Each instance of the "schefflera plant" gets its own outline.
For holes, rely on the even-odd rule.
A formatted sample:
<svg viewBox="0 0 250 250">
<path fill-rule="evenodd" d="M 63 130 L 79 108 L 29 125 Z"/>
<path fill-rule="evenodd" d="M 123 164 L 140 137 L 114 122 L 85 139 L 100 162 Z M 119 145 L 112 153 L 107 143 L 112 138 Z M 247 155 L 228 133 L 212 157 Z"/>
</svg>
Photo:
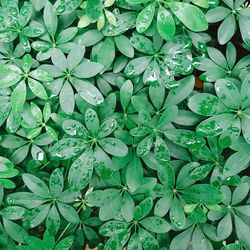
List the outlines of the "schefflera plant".
<svg viewBox="0 0 250 250">
<path fill-rule="evenodd" d="M 45 28 L 45 33 L 37 40 L 32 42 L 31 46 L 34 50 L 38 51 L 36 57 L 38 61 L 42 61 L 46 60 L 50 58 L 54 48 L 56 48 L 65 53 L 69 53 L 71 49 L 72 49 L 78 45 L 70 41 L 76 36 L 78 30 L 77 27 L 67 27 L 72 23 L 72 18 L 65 18 L 68 16 L 63 16 L 59 19 L 57 16 L 55 7 L 48 1 L 47 1 L 43 12 L 43 16 Z"/>
<path fill-rule="evenodd" d="M 24 226 L 29 229 L 36 227 L 46 219 L 46 226 L 50 233 L 54 236 L 58 231 L 63 217 L 67 221 L 73 224 L 78 223 L 80 219 L 78 214 L 74 207 L 71 205 L 80 193 L 64 186 L 64 180 L 63 171 L 57 167 L 52 173 L 49 179 L 49 185 L 39 178 L 31 174 L 26 173 L 22 175 L 22 179 L 26 186 L 31 192 L 23 191 L 25 192 L 18 192 L 10 194 L 7 198 L 8 205 L 14 206 L 18 205 L 30 210 L 31 211 L 23 216 Z"/>
<path fill-rule="evenodd" d="M 140 53 L 137 58 L 134 59 L 129 62 L 124 70 L 125 75 L 129 78 L 135 78 L 143 73 L 143 81 L 145 84 L 156 85 L 162 85 L 169 89 L 173 88 L 178 86 L 180 82 L 174 79 L 180 75 L 188 75 L 193 71 L 191 47 L 192 43 L 189 37 L 185 35 L 180 35 L 176 36 L 170 41 L 164 43 L 162 38 L 156 34 L 153 38 L 152 42 L 148 37 L 137 34 L 139 33 L 134 33 L 130 40 L 130 42 L 135 49 Z"/>
<path fill-rule="evenodd" d="M 106 21 L 110 24 L 115 26 L 116 24 L 116 18 L 114 14 L 110 11 L 107 8 L 111 7 L 115 2 L 115 0 L 86 0 L 88 1 L 83 1 L 81 5 L 80 6 L 82 9 L 82 11 L 78 11 L 77 13 L 80 18 L 78 25 L 79 28 L 83 28 L 88 26 L 92 23 L 97 23 L 97 29 L 100 30 L 104 27 Z"/>
<path fill-rule="evenodd" d="M 100 227 L 99 232 L 101 235 L 109 238 L 106 243 L 104 247 L 105 250 L 114 249 L 120 249 L 126 246 L 126 249 L 130 250 L 135 249 L 142 249 L 142 247 L 145 249 L 159 249 L 159 244 L 155 236 L 157 234 L 163 234 L 167 232 L 171 229 L 170 224 L 164 219 L 158 216 L 151 215 L 150 213 L 153 207 L 153 201 L 151 197 L 148 197 L 143 200 L 137 205 L 132 208 L 132 213 L 133 217 L 128 221 L 122 217 L 114 220 L 111 220 L 105 223 Z"/>
<path fill-rule="evenodd" d="M 44 27 L 40 23 L 33 20 L 30 23 L 32 12 L 32 3 L 25 1 L 19 11 L 18 5 L 19 1 L 17 0 L 1 0 L 0 15 L 1 22 L 0 23 L 0 32 L 1 30 L 0 38 L 0 42 L 13 42 L 18 36 L 22 47 L 26 52 L 30 52 L 31 48 L 29 38 L 34 38 L 38 37 L 44 33 Z"/>
<path fill-rule="evenodd" d="M 55 79 L 52 83 L 46 86 L 51 90 L 53 96 L 59 96 L 59 101 L 61 109 L 67 114 L 70 115 L 74 112 L 75 103 L 75 99 L 74 88 L 84 100 L 93 105 L 98 105 L 102 103 L 104 99 L 101 93 L 90 81 L 86 80 L 95 76 L 103 70 L 103 65 L 99 63 L 88 60 L 84 58 L 85 48 L 81 46 L 77 46 L 72 49 L 66 58 L 63 52 L 55 48 L 52 53 L 51 58 L 53 65 L 45 64 L 40 67 L 44 69 L 53 75 Z"/>
<path fill-rule="evenodd" d="M 232 142 L 236 141 L 240 135 L 241 131 L 246 141 L 250 144 L 250 128 L 249 124 L 250 120 L 249 118 L 250 112 L 250 99 L 249 92 L 250 88 L 249 79 L 250 74 L 248 73 L 242 76 L 242 83 L 232 79 L 220 79 L 215 82 L 215 89 L 217 96 L 207 93 L 196 94 L 189 99 L 188 106 L 194 112 L 203 116 L 211 116 L 209 118 L 199 124 L 196 129 L 199 134 L 203 136 L 220 136 L 219 141 L 220 146 L 223 148 L 230 146 Z"/>
<path fill-rule="evenodd" d="M 222 21 L 218 29 L 217 35 L 219 43 L 223 45 L 227 43 L 235 34 L 239 25 L 240 34 L 244 42 L 248 43 L 250 38 L 250 34 L 248 28 L 250 24 L 250 11 L 249 6 L 247 1 L 237 0 L 233 0 L 229 1 L 223 0 L 220 5 L 213 9 L 208 10 L 206 14 L 206 18 L 209 23 L 214 23 Z M 238 21 L 238 25 L 237 24 Z"/>
<path fill-rule="evenodd" d="M 125 143 L 118 139 L 113 137 L 112 134 L 117 128 L 117 122 L 114 118 L 109 118 L 100 123 L 97 113 L 92 109 L 87 109 L 85 113 L 85 123 L 86 127 L 81 123 L 76 120 L 69 119 L 64 121 L 62 125 L 63 129 L 69 136 L 60 140 L 52 147 L 51 152 L 52 156 L 62 159 L 69 159 L 73 157 L 76 157 L 69 171 L 69 183 L 73 188 L 82 189 L 87 185 L 92 175 L 94 169 L 99 176 L 104 179 L 108 179 L 114 170 L 113 163 L 107 154 L 119 157 L 127 156 L 128 149 Z"/>
<path fill-rule="evenodd" d="M 206 57 L 201 56 L 194 58 L 193 62 L 193 66 L 200 71 L 205 71 L 198 77 L 203 81 L 210 82 L 214 82 L 219 79 L 223 78 L 227 78 L 229 77 L 239 79 L 239 77 L 241 70 L 249 66 L 250 62 L 250 58 L 249 54 L 237 61 L 237 52 L 235 47 L 233 43 L 229 42 L 228 41 L 226 49 L 226 56 L 219 50 L 213 47 L 207 47 L 207 53 Z"/>
<path fill-rule="evenodd" d="M 19 171 L 17 170 L 12 162 L 6 158 L 0 156 L 0 186 L 7 189 L 11 189 L 16 187 L 15 183 L 11 180 L 9 180 L 9 179 L 14 177 L 18 175 Z"/>
<path fill-rule="evenodd" d="M 11 126 L 8 127 L 9 132 L 13 133 L 17 130 L 19 126 L 21 121 L 20 117 L 20 113 L 22 110 L 25 103 L 27 97 L 37 97 L 43 100 L 48 99 L 48 95 L 46 90 L 42 83 L 43 82 L 49 82 L 53 81 L 53 76 L 48 72 L 39 68 L 35 69 L 32 69 L 32 58 L 30 54 L 26 54 L 22 59 L 22 62 L 20 66 L 4 64 L 0 65 L 0 88 L 14 87 L 13 91 L 11 95 L 10 100 L 12 111 L 14 117 Z"/>
<path fill-rule="evenodd" d="M 208 24 L 206 20 L 205 16 L 201 9 L 189 3 L 177 2 L 172 1 L 164 2 L 145 0 L 125 0 L 131 4 L 138 4 L 145 3 L 145 8 L 141 11 L 137 17 L 136 22 L 136 30 L 140 33 L 145 32 L 150 26 L 154 18 L 156 11 L 157 13 L 157 29 L 160 34 L 163 38 L 167 40 L 171 40 L 174 36 L 176 31 L 176 25 L 180 22 L 187 28 L 195 32 L 204 31 L 208 28 Z M 208 2 L 204 1 L 191 1 L 195 4 L 204 8 L 209 8 Z"/>
</svg>

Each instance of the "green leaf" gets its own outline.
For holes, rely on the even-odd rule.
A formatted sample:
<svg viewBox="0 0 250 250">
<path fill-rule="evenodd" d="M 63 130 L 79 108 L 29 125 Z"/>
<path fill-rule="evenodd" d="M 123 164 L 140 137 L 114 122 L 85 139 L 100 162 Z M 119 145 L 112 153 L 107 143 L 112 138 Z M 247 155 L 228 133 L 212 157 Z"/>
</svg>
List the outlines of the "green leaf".
<svg viewBox="0 0 250 250">
<path fill-rule="evenodd" d="M 143 53 L 148 54 L 154 54 L 155 50 L 153 44 L 151 40 L 141 35 L 135 34 L 134 33 L 130 40 L 130 42 L 134 48 Z"/>
<path fill-rule="evenodd" d="M 166 128 L 169 124 L 170 123 L 174 121 L 178 114 L 178 110 L 177 106 L 173 105 L 174 106 L 170 106 L 167 108 L 165 110 L 162 114 L 159 120 L 157 127 L 161 130 L 166 130 Z"/>
<path fill-rule="evenodd" d="M 209 6 L 208 1 L 206 0 L 192 0 L 193 3 L 198 6 L 204 8 L 208 8 Z"/>
<path fill-rule="evenodd" d="M 1 64 L 0 67 L 0 78 L 1 76 L 0 88 L 5 88 L 13 85 L 20 81 L 21 77 L 21 71 L 18 67 L 13 65 L 9 65 Z"/>
<path fill-rule="evenodd" d="M 59 203 L 58 204 L 58 209 L 61 214 L 65 219 L 66 220 L 74 224 L 78 223 L 80 219 L 79 218 L 78 214 L 75 209 L 71 206 L 67 204 Z"/>
<path fill-rule="evenodd" d="M 53 81 L 53 76 L 49 73 L 44 70 L 40 69 L 36 69 L 36 70 L 31 71 L 29 75 L 31 77 L 37 79 L 35 80 L 46 82 Z"/>
<path fill-rule="evenodd" d="M 219 239 L 222 240 L 228 238 L 232 232 L 232 219 L 230 213 L 228 213 L 219 223 L 217 227 L 217 234 Z"/>
<path fill-rule="evenodd" d="M 122 215 L 125 220 L 125 221 L 129 222 L 132 221 L 133 217 L 133 213 L 135 205 L 133 199 L 129 193 L 127 192 L 125 192 L 122 199 L 121 211 Z"/>
<path fill-rule="evenodd" d="M 125 222 L 121 221 L 110 221 L 102 225 L 100 229 L 99 228 L 99 233 L 104 236 L 109 237 L 113 236 L 114 234 L 118 234 L 122 232 L 127 228 L 129 224 Z"/>
<path fill-rule="evenodd" d="M 53 197 L 55 197 L 61 194 L 63 190 L 64 184 L 64 180 L 63 173 L 61 169 L 57 168 L 52 173 L 50 177 L 49 186 L 50 191 Z"/>
<path fill-rule="evenodd" d="M 85 188 L 89 182 L 93 172 L 93 157 L 91 152 L 85 151 L 81 156 L 74 161 L 69 170 L 68 177 L 68 182 L 70 187 L 75 190 L 81 190 Z"/>
<path fill-rule="evenodd" d="M 68 114 L 72 114 L 74 110 L 75 104 L 74 93 L 73 89 L 69 83 L 69 82 L 66 81 L 63 85 L 63 86 L 60 93 L 59 98 L 60 105 L 63 111 Z"/>
<path fill-rule="evenodd" d="M 222 6 L 218 6 L 218 7 L 211 9 L 210 8 L 206 14 L 206 18 L 209 23 L 213 23 L 218 22 L 224 19 L 231 13 L 230 9 L 227 8 Z"/>
<path fill-rule="evenodd" d="M 51 150 L 51 153 L 53 157 L 57 157 L 61 159 L 68 159 L 77 155 L 82 152 L 85 148 L 86 147 L 85 142 L 86 144 L 85 140 L 76 138 L 66 138 L 59 141 L 54 145 L 53 146 Z"/>
<path fill-rule="evenodd" d="M 126 0 L 128 3 L 133 4 L 137 4 L 149 2 L 151 0 Z"/>
<path fill-rule="evenodd" d="M 144 199 L 140 204 L 135 207 L 134 212 L 134 219 L 139 220 L 137 219 L 141 219 L 145 217 L 149 214 L 152 209 L 153 205 L 153 199 L 150 197 L 148 197 Z"/>
<path fill-rule="evenodd" d="M 40 98 L 44 100 L 48 99 L 48 97 L 47 93 L 45 89 L 41 83 L 31 78 L 28 78 L 28 84 L 30 89 L 33 93 L 35 95 Z"/>
<path fill-rule="evenodd" d="M 235 222 L 236 232 L 239 239 L 241 243 L 246 249 L 249 248 L 250 248 L 250 242 L 249 237 L 246 236 L 250 233 L 250 229 L 249 227 L 240 217 L 236 216 L 235 217 Z"/>
<path fill-rule="evenodd" d="M 62 125 L 63 130 L 68 134 L 72 136 L 82 137 L 83 138 L 87 138 L 87 137 L 89 134 L 86 128 L 79 122 L 75 120 L 71 120 L 71 119 L 69 120 L 65 120 Z"/>
<path fill-rule="evenodd" d="M 144 219 L 141 221 L 140 222 L 141 225 L 148 230 L 155 233 L 163 233 L 168 232 L 171 228 L 169 224 L 163 219 L 159 217 L 153 216 L 152 217 L 148 217 Z"/>
<path fill-rule="evenodd" d="M 37 123 L 42 123 L 43 119 L 43 115 L 41 110 L 38 105 L 37 105 L 33 102 L 31 102 L 30 106 L 30 110 L 35 119 Z"/>
<path fill-rule="evenodd" d="M 192 76 L 188 76 L 179 81 L 180 85 L 173 90 L 170 90 L 170 91 L 166 99 L 164 106 L 165 107 L 173 105 L 176 105 L 180 103 L 184 100 L 190 95 L 193 90 L 195 82 L 195 78 Z"/>
<path fill-rule="evenodd" d="M 114 41 L 111 37 L 107 37 L 101 45 L 96 56 L 95 61 L 99 63 L 99 64 L 104 66 L 102 70 L 103 71 L 107 70 L 111 65 L 113 62 L 115 58 L 115 45 Z M 88 70 L 89 72 L 89 69 Z"/>
<path fill-rule="evenodd" d="M 113 249 L 111 248 L 118 249 L 123 249 L 124 246 L 128 240 L 130 235 L 130 231 L 127 229 L 120 233 L 116 235 L 115 235 L 108 240 L 105 244 L 105 246 L 104 250 Z"/>
<path fill-rule="evenodd" d="M 143 75 L 143 82 L 146 84 L 150 84 L 152 86 L 158 85 L 158 81 L 160 77 L 160 68 L 158 63 L 155 58 L 154 60 L 151 61 L 149 65 L 146 69 Z"/>
<path fill-rule="evenodd" d="M 66 29 L 65 29 L 59 33 L 57 39 L 57 43 L 62 44 L 69 42 L 72 38 L 73 39 L 76 34 L 78 30 L 76 27 L 70 27 Z"/>
<path fill-rule="evenodd" d="M 102 147 L 104 151 L 112 155 L 120 157 L 126 156 L 128 152 L 128 149 L 126 145 L 121 141 L 119 139 L 113 138 L 109 137 L 111 138 L 107 138 L 99 140 L 99 143 L 101 147 Z"/>
<path fill-rule="evenodd" d="M 56 9 L 57 14 L 60 15 L 68 14 L 75 10 L 80 4 L 83 1 L 79 0 L 64 0 L 66 1 L 57 0 L 54 6 Z"/>
<path fill-rule="evenodd" d="M 235 34 L 236 30 L 236 20 L 233 14 L 229 14 L 221 24 L 218 30 L 218 35 L 217 33 L 219 43 L 223 45 L 227 43 L 232 37 Z"/>
<path fill-rule="evenodd" d="M 31 17 L 32 13 L 32 4 L 29 2 L 27 2 L 25 1 L 21 9 L 20 8 L 20 13 L 18 18 L 19 20 L 20 25 L 23 27 L 28 23 Z"/>
<path fill-rule="evenodd" d="M 157 241 L 153 235 L 145 230 L 143 228 L 139 227 L 138 234 L 141 244 L 142 245 L 144 249 L 159 249 L 159 245 Z"/>
<path fill-rule="evenodd" d="M 170 192 L 166 192 L 163 197 L 158 200 L 155 206 L 154 210 L 154 214 L 157 216 L 162 217 L 166 215 L 170 208 L 172 201 L 173 197 L 173 193 L 169 191 Z"/>
<path fill-rule="evenodd" d="M 50 234 L 55 235 L 58 230 L 60 226 L 60 216 L 57 209 L 55 205 L 53 205 L 50 210 L 47 216 L 46 221 L 46 227 L 50 233 Z"/>
<path fill-rule="evenodd" d="M 26 211 L 24 208 L 17 206 L 9 206 L 11 207 L 7 207 L 1 210 L 0 213 L 5 219 L 12 220 L 16 220 L 21 219 Z"/>
<path fill-rule="evenodd" d="M 142 33 L 146 31 L 149 27 L 152 22 L 155 12 L 155 3 L 151 3 L 153 4 L 150 4 L 145 8 L 141 11 L 137 17 L 136 22 L 136 30 L 140 33 Z"/>
<path fill-rule="evenodd" d="M 168 164 L 170 160 L 170 156 L 168 148 L 164 141 L 158 135 L 156 138 L 155 144 L 155 148 L 154 152 L 155 156 L 157 162 L 163 166 L 168 165 Z"/>
<path fill-rule="evenodd" d="M 115 217 L 116 213 L 117 214 L 121 207 L 122 198 L 121 194 L 118 193 L 111 198 L 113 199 L 108 202 L 105 202 L 105 205 L 104 205 L 100 208 L 99 213 L 100 220 L 105 221 L 109 220 Z"/>
<path fill-rule="evenodd" d="M 133 85 L 131 81 L 129 80 L 127 80 L 122 86 L 120 90 L 120 101 L 122 106 L 124 110 L 128 107 L 130 101 L 133 94 Z"/>
<path fill-rule="evenodd" d="M 26 173 L 22 175 L 23 180 L 26 186 L 35 194 L 39 196 L 44 198 L 48 198 L 51 197 L 50 191 L 46 184 L 41 180 L 35 176 L 30 174 L 26 174 Z"/>
<path fill-rule="evenodd" d="M 192 170 L 200 165 L 198 162 L 192 162 L 184 165 L 180 170 L 178 174 L 178 176 L 176 182 L 176 188 L 179 189 L 185 189 L 185 188 L 190 186 L 195 183 L 195 179 L 194 181 L 191 177 L 190 179 L 190 173 Z"/>
<path fill-rule="evenodd" d="M 233 43 L 229 42 L 227 45 L 226 52 L 226 56 L 229 68 L 232 69 L 235 64 L 236 60 L 237 52 L 235 46 L 234 47 Z"/>
<path fill-rule="evenodd" d="M 102 1 L 100 0 L 87 0 L 86 7 L 86 13 L 91 23 L 92 22 L 96 22 L 99 18 L 102 13 L 102 7 L 103 9 Z"/>
<path fill-rule="evenodd" d="M 5 219 L 3 219 L 3 221 L 4 227 L 8 235 L 14 240 L 21 243 L 24 243 L 24 237 L 28 235 L 28 234 L 22 227 L 15 223 L 9 220 Z"/>
<path fill-rule="evenodd" d="M 5 148 L 15 149 L 20 147 L 26 144 L 27 143 L 23 138 L 13 135 L 5 135 L 1 136 L 1 146 Z"/>
<path fill-rule="evenodd" d="M 103 28 L 102 32 L 104 36 L 115 36 L 120 35 L 124 33 L 133 26 L 136 20 L 136 14 L 132 12 L 125 12 L 121 14 L 118 14 L 115 16 L 117 21 L 116 26 L 112 25 L 113 24 L 108 24 Z"/>
<path fill-rule="evenodd" d="M 204 233 L 202 231 L 198 225 L 193 232 L 192 243 L 194 250 L 205 249 L 208 247 L 208 242 L 205 237 Z"/>
<path fill-rule="evenodd" d="M 40 23 L 33 20 L 32 20 L 29 25 L 30 26 L 25 27 L 22 32 L 20 36 L 23 40 L 22 42 L 20 37 L 20 40 L 24 48 L 26 48 L 25 51 L 30 52 L 30 46 L 29 42 L 28 37 L 32 37 L 32 38 L 41 36 L 45 31 L 44 27 Z"/>
<path fill-rule="evenodd" d="M 137 112 L 141 112 L 139 111 L 142 110 L 142 109 L 146 111 L 150 114 L 154 113 L 155 112 L 153 107 L 151 103 L 148 101 L 147 97 L 143 96 L 142 96 L 136 95 L 138 96 L 134 96 L 131 98 L 131 102 L 134 108 Z"/>
<path fill-rule="evenodd" d="M 194 112 L 201 115 L 206 116 L 210 116 L 223 113 L 227 111 L 228 110 L 226 106 L 224 106 L 224 105 L 219 98 L 211 94 L 207 93 L 198 93 L 190 98 L 188 102 L 188 107 Z"/>
<path fill-rule="evenodd" d="M 245 9 L 242 11 L 246 10 L 246 14 L 245 16 L 240 14 L 239 17 L 238 22 L 239 20 L 239 24 L 241 35 L 242 38 L 245 43 L 248 43 L 250 38 L 250 34 L 248 29 L 247 28 L 249 25 L 249 20 L 247 12 L 247 9 L 243 8 Z"/>
<path fill-rule="evenodd" d="M 238 185 L 235 189 L 232 196 L 232 200 L 231 204 L 234 205 L 239 203 L 243 201 L 246 196 L 248 195 L 249 189 L 249 184 L 247 183 L 242 183 Z"/>
<path fill-rule="evenodd" d="M 193 227 L 190 227 L 183 232 L 174 237 L 172 241 L 171 242 L 170 246 L 170 250 L 180 250 L 187 249 L 190 243 L 192 235 L 193 229 Z"/>
<path fill-rule="evenodd" d="M 96 136 L 99 130 L 99 120 L 96 112 L 92 109 L 87 109 L 85 115 L 85 123 L 88 130 L 91 134 L 92 136 Z"/>
<path fill-rule="evenodd" d="M 7 199 L 8 204 L 14 205 L 12 204 L 18 205 L 31 209 L 40 205 L 44 203 L 45 203 L 46 199 L 29 192 L 16 192 L 18 193 L 14 193 L 8 196 Z"/>
<path fill-rule="evenodd" d="M 72 49 L 71 49 L 68 55 L 67 60 L 67 67 L 70 71 L 74 69 L 82 60 L 84 56 L 85 52 L 85 48 L 81 46 L 76 46 Z"/>
<path fill-rule="evenodd" d="M 134 49 L 130 42 L 130 41 L 127 37 L 123 35 L 118 35 L 120 36 L 115 36 L 114 39 L 117 49 L 124 55 L 130 58 L 133 58 L 134 54 Z"/>
<path fill-rule="evenodd" d="M 52 62 L 56 67 L 62 71 L 66 71 L 67 67 L 67 60 L 64 54 L 61 50 L 57 49 L 53 49 L 51 53 L 51 58 Z"/>
<path fill-rule="evenodd" d="M 232 127 L 232 130 L 236 132 L 240 130 L 236 127 L 233 127 L 234 122 L 238 120 L 237 119 L 233 114 L 219 114 L 217 115 L 212 116 L 214 117 L 209 118 L 204 121 L 200 123 L 196 129 L 198 134 L 204 136 L 216 136 L 227 130 L 230 127 Z"/>
<path fill-rule="evenodd" d="M 55 10 L 53 6 L 50 2 L 47 2 L 44 9 L 44 20 L 45 26 L 49 34 L 50 34 L 53 38 L 57 30 L 58 21 L 57 16 Z"/>
<path fill-rule="evenodd" d="M 186 201 L 195 203 L 199 203 L 207 205 L 214 205 L 220 203 L 224 198 L 224 197 L 220 190 L 219 190 L 213 186 L 212 186 L 208 184 L 195 184 L 197 185 L 190 186 L 183 190 L 183 194 Z"/>
<path fill-rule="evenodd" d="M 159 9 L 157 16 L 157 29 L 162 38 L 163 38 L 166 40 L 172 40 L 175 34 L 175 24 L 174 20 L 172 16 L 164 7 L 160 6 Z"/>
<path fill-rule="evenodd" d="M 74 236 L 70 235 L 72 236 L 69 236 L 65 238 L 58 243 L 54 249 L 55 250 L 66 250 L 70 249 L 74 241 Z"/>
<path fill-rule="evenodd" d="M 41 132 L 42 128 L 40 127 L 30 130 L 28 134 L 27 135 L 28 140 L 29 139 L 33 139 L 38 136 Z"/>
<path fill-rule="evenodd" d="M 17 113 L 22 111 L 26 98 L 26 85 L 24 81 L 21 81 L 17 86 L 12 93 L 10 101 L 11 101 L 11 104 L 13 112 Z"/>
<path fill-rule="evenodd" d="M 102 71 L 103 69 L 103 65 L 99 63 L 88 61 L 84 61 L 84 62 L 80 64 L 74 69 L 73 74 L 74 75 L 79 78 L 90 78 L 96 75 Z"/>
<path fill-rule="evenodd" d="M 207 164 L 199 166 L 195 168 L 194 168 L 190 174 L 191 179 L 198 181 L 196 180 L 202 180 L 209 174 L 213 167 L 213 165 L 211 164 Z"/>
<path fill-rule="evenodd" d="M 135 155 L 133 155 L 131 161 L 129 161 L 129 162 L 126 169 L 126 182 L 130 191 L 133 192 L 140 186 L 143 176 L 143 170 L 140 159 Z"/>
<path fill-rule="evenodd" d="M 32 66 L 32 58 L 30 54 L 26 54 L 23 58 L 22 61 L 22 65 L 24 72 L 28 73 L 30 70 Z"/>
<path fill-rule="evenodd" d="M 175 178 L 175 174 L 173 169 L 171 165 L 165 163 L 158 171 L 158 177 L 162 184 L 163 184 L 167 187 L 173 188 L 172 187 L 174 186 Z"/>
<path fill-rule="evenodd" d="M 172 201 L 170 209 L 170 219 L 173 225 L 177 228 L 184 228 L 186 224 L 186 219 L 184 211 L 182 206 L 179 200 L 175 197 Z"/>
<path fill-rule="evenodd" d="M 235 85 L 235 84 L 230 81 L 224 79 L 220 79 L 216 81 L 215 86 L 215 90 L 218 97 L 220 98 L 221 102 L 230 108 L 235 109 L 237 109 L 241 107 L 241 98 L 240 93 L 238 89 Z"/>
<path fill-rule="evenodd" d="M 95 106 L 101 104 L 104 100 L 104 99 L 100 91 L 92 84 L 86 81 L 79 80 L 75 79 L 74 82 L 74 86 L 77 90 L 80 96 L 87 102 Z"/>
<path fill-rule="evenodd" d="M 127 249 L 130 250 L 138 250 L 142 249 L 142 246 L 141 246 L 138 234 L 135 231 L 130 238 L 128 245 L 127 244 Z"/>
<path fill-rule="evenodd" d="M 148 66 L 151 60 L 151 57 L 147 56 L 142 56 L 144 57 L 141 57 L 134 59 L 128 63 L 124 71 L 125 75 L 130 78 L 133 78 L 139 75 L 144 72 L 144 71 Z"/>
<path fill-rule="evenodd" d="M 37 226 L 43 222 L 47 216 L 51 205 L 45 204 L 38 207 L 37 207 L 31 211 L 30 215 L 28 215 L 27 220 L 27 227 L 29 228 L 33 228 Z"/>
<path fill-rule="evenodd" d="M 204 13 L 197 7 L 187 3 L 177 2 L 172 2 L 168 4 L 175 15 L 176 15 L 185 26 L 191 30 L 196 32 L 203 31 L 207 30 L 208 26 Z"/>
<path fill-rule="evenodd" d="M 107 154 L 99 147 L 96 147 L 94 151 L 94 168 L 97 174 L 103 179 L 109 179 L 112 173 L 113 169 L 114 169 L 113 164 L 111 160 Z"/>
<path fill-rule="evenodd" d="M 99 130 L 98 135 L 99 138 L 103 138 L 111 134 L 117 127 L 117 122 L 116 120 L 111 118 L 112 119 L 108 119 L 103 122 L 100 126 Z"/>
<path fill-rule="evenodd" d="M 173 129 L 169 130 L 168 129 L 165 133 L 164 131 L 165 136 L 171 141 L 178 145 L 189 148 L 190 149 L 196 149 L 200 147 L 205 144 L 205 141 L 203 137 L 201 137 L 194 132 L 186 130 L 180 129 Z"/>
<path fill-rule="evenodd" d="M 139 157 L 142 157 L 146 155 L 150 150 L 153 144 L 153 135 L 151 134 L 149 135 L 142 140 L 137 146 L 136 152 Z"/>
</svg>

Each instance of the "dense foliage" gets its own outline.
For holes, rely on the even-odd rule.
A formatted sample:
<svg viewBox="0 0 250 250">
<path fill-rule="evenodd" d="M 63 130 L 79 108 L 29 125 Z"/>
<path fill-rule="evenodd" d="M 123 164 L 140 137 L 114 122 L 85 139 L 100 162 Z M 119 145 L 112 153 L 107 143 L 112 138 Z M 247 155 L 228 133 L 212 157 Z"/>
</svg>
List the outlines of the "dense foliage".
<svg viewBox="0 0 250 250">
<path fill-rule="evenodd" d="M 88 245 L 93 248 L 108 250 L 187 250 L 250 250 L 250 200 L 249 195 L 250 135 L 250 9 L 246 0 L 88 0 L 0 0 L 0 250 L 82 250 Z"/>
</svg>

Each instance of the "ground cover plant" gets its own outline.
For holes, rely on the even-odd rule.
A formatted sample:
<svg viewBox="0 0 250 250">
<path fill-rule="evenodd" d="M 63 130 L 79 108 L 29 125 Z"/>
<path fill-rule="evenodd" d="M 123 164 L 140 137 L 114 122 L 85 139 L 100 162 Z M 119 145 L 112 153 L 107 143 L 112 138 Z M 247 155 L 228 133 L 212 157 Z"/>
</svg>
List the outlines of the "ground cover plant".
<svg viewBox="0 0 250 250">
<path fill-rule="evenodd" d="M 250 250 L 250 198 L 249 194 L 250 136 L 250 12 L 248 0 L 67 0 L 0 0 L 0 250 L 82 250 L 87 247 L 103 250 Z"/>
</svg>

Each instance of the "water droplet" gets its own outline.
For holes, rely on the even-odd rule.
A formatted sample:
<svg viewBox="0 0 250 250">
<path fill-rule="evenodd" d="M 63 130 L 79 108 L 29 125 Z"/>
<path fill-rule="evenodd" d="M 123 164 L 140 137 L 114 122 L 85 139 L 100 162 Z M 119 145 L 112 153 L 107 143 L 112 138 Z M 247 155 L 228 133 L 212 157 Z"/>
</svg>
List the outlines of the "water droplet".
<svg viewBox="0 0 250 250">
<path fill-rule="evenodd" d="M 36 159 L 39 161 L 43 161 L 44 157 L 44 153 L 41 151 L 36 154 Z"/>
<path fill-rule="evenodd" d="M 66 8 L 65 6 L 61 4 L 61 5 L 58 6 L 56 10 L 58 14 L 59 13 L 60 14 L 64 12 Z"/>
<path fill-rule="evenodd" d="M 7 202 L 10 204 L 14 204 L 14 198 L 10 197 L 7 197 Z"/>
</svg>

